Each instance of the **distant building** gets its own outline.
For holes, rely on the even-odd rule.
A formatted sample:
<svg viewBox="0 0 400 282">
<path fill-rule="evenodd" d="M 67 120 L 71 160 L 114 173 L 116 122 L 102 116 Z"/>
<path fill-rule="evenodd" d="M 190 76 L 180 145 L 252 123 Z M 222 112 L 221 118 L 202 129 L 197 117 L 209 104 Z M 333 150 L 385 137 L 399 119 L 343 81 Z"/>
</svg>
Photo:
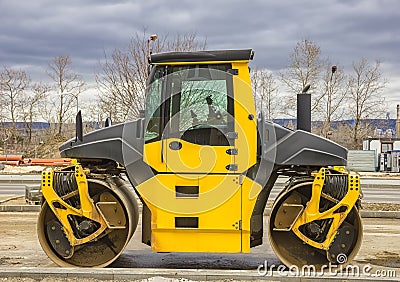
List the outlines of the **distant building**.
<svg viewBox="0 0 400 282">
<path fill-rule="evenodd" d="M 368 138 L 364 140 L 363 141 L 363 150 L 375 150 L 377 154 L 386 153 L 390 152 L 394 150 L 400 150 L 400 138 Z"/>
<path fill-rule="evenodd" d="M 363 141 L 363 150 L 375 151 L 376 168 L 381 171 L 387 171 L 398 172 L 399 162 L 400 142 L 400 138 L 368 138 Z M 396 168 L 392 166 L 398 167 Z"/>
</svg>

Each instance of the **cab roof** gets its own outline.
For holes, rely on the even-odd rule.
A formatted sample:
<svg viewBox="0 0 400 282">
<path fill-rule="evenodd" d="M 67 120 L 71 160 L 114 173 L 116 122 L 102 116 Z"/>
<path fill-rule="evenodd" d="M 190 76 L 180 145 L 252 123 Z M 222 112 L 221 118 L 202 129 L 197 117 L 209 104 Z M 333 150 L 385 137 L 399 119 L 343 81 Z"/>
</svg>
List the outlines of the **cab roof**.
<svg viewBox="0 0 400 282">
<path fill-rule="evenodd" d="M 253 59 L 254 53 L 252 49 L 244 49 L 240 50 L 217 50 L 203 51 L 181 52 L 167 52 L 151 54 L 150 60 L 151 64 L 165 63 L 188 62 L 204 62 L 211 61 L 209 62 L 218 61 L 248 61 Z"/>
</svg>

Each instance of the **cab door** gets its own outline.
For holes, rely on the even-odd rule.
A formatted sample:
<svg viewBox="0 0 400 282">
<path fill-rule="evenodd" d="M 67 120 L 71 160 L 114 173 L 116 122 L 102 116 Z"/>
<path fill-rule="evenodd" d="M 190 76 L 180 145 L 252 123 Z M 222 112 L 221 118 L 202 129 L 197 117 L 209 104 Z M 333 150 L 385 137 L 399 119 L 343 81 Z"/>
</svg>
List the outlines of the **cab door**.
<svg viewBox="0 0 400 282">
<path fill-rule="evenodd" d="M 171 94 L 166 111 L 167 117 L 164 134 L 164 154 L 167 172 L 182 173 L 232 173 L 236 172 L 235 159 L 235 141 L 233 111 L 234 104 L 233 97 L 233 82 L 232 77 L 228 72 L 230 64 L 221 65 L 203 65 L 173 66 L 168 77 L 168 86 Z"/>
<path fill-rule="evenodd" d="M 158 172 L 191 173 L 242 173 L 255 164 L 256 160 L 256 126 L 254 101 L 251 88 L 248 66 L 246 62 L 234 62 L 223 64 L 202 64 L 163 66 L 154 67 L 151 76 L 153 78 L 147 90 L 145 130 L 144 161 Z"/>
</svg>

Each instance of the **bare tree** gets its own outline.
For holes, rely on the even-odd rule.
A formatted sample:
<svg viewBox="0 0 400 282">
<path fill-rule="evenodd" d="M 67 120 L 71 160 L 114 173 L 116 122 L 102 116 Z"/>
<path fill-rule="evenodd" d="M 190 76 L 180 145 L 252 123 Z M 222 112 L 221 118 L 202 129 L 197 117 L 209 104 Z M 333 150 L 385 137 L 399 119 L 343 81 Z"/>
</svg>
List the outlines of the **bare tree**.
<svg viewBox="0 0 400 282">
<path fill-rule="evenodd" d="M 143 33 L 136 33 L 129 45 L 127 50 L 115 50 L 110 57 L 105 53 L 104 60 L 101 64 L 101 72 L 96 74 L 97 85 L 100 92 L 99 101 L 100 107 L 103 111 L 108 113 L 110 117 L 116 121 L 123 121 L 129 118 L 139 117 L 139 113 L 144 107 L 146 83 L 148 75 L 148 53 L 149 37 L 145 30 Z M 174 51 L 184 51 L 205 49 L 205 42 L 203 43 L 198 41 L 195 34 L 188 33 L 182 35 L 178 34 L 173 40 L 168 40 L 167 36 L 159 36 L 152 48 L 153 53 L 167 50 Z"/>
<path fill-rule="evenodd" d="M 251 71 L 251 79 L 252 83 L 253 91 L 257 105 L 258 110 L 265 115 L 266 119 L 271 120 L 276 117 L 279 112 L 279 103 L 277 95 L 278 91 L 275 79 L 272 73 L 262 69 L 255 69 Z"/>
<path fill-rule="evenodd" d="M 56 135 L 58 128 L 56 125 L 58 118 L 58 114 L 57 110 L 59 103 L 59 97 L 54 95 L 47 95 L 43 98 L 43 102 L 38 104 L 37 106 L 40 113 L 40 117 L 44 120 L 50 125 L 48 130 L 46 134 L 50 136 L 52 136 Z M 53 91 L 53 88 L 49 91 Z"/>
<path fill-rule="evenodd" d="M 0 93 L 2 97 L 2 104 L 6 111 L 6 115 L 11 121 L 14 127 L 19 115 L 19 110 L 24 101 L 24 93 L 27 89 L 30 83 L 30 79 L 24 70 L 16 70 L 6 67 L 5 66 L 0 74 Z"/>
<path fill-rule="evenodd" d="M 196 33 L 186 33 L 182 34 L 178 33 L 172 40 L 168 40 L 168 36 L 164 36 L 164 37 L 161 41 L 165 43 L 164 45 L 165 45 L 163 49 L 170 51 L 186 51 L 205 50 L 207 44 L 206 39 L 203 41 L 199 41 Z M 162 45 L 158 45 L 158 51 L 162 51 Z"/>
<path fill-rule="evenodd" d="M 28 132 L 28 145 L 30 145 L 32 141 L 33 122 L 40 116 L 40 109 L 39 105 L 45 101 L 45 97 L 50 93 L 51 87 L 48 85 L 41 83 L 35 83 L 32 87 L 31 93 L 25 95 L 24 100 L 25 101 L 22 106 L 21 112 L 23 116 L 22 117 Z"/>
<path fill-rule="evenodd" d="M 105 61 L 102 65 L 103 73 L 95 75 L 98 87 L 101 93 L 99 97 L 100 104 L 100 108 L 107 112 L 112 119 L 116 121 L 123 121 L 127 119 L 129 114 L 136 116 L 139 114 L 139 110 L 143 108 L 144 92 L 144 87 L 142 82 L 146 79 L 145 75 L 140 71 L 143 67 L 141 62 L 136 58 L 132 57 L 130 52 L 124 52 L 120 50 L 115 50 L 109 59 L 105 56 Z M 137 62 L 134 61 L 135 58 Z"/>
<path fill-rule="evenodd" d="M 377 117 L 385 112 L 384 96 L 382 96 L 382 92 L 387 84 L 387 80 L 383 78 L 380 68 L 380 61 L 378 60 L 372 64 L 368 63 L 367 59 L 363 58 L 358 62 L 353 62 L 353 67 L 354 73 L 349 80 L 349 102 L 348 106 L 349 112 L 353 120 L 353 124 L 350 128 L 350 132 L 352 137 L 352 148 L 356 149 L 361 147 L 361 139 L 365 138 L 369 131 L 368 128 L 369 124 L 364 120 Z"/>
<path fill-rule="evenodd" d="M 80 103 L 84 120 L 87 121 L 84 128 L 85 132 L 88 132 L 97 129 L 97 128 L 102 126 L 102 122 L 109 116 L 107 112 L 99 111 L 99 102 L 96 98 Z"/>
<path fill-rule="evenodd" d="M 63 124 L 68 117 L 68 113 L 76 102 L 79 94 L 83 92 L 85 83 L 82 80 L 80 75 L 73 71 L 72 66 L 72 62 L 69 56 L 56 56 L 49 64 L 47 73 L 54 82 L 58 97 L 57 101 L 59 101 L 57 109 L 58 114 L 58 134 L 62 136 L 62 128 Z"/>
<path fill-rule="evenodd" d="M 289 63 L 285 70 L 280 73 L 280 77 L 282 82 L 288 89 L 291 93 L 286 98 L 286 113 L 291 114 L 295 110 L 296 100 L 296 94 L 301 92 L 306 85 L 310 84 L 312 90 L 317 89 L 323 69 L 323 66 L 326 65 L 325 61 L 321 57 L 321 51 L 319 46 L 309 40 L 304 40 L 297 43 L 291 55 L 290 56 Z M 314 100 L 312 109 L 317 108 L 317 101 Z"/>
</svg>

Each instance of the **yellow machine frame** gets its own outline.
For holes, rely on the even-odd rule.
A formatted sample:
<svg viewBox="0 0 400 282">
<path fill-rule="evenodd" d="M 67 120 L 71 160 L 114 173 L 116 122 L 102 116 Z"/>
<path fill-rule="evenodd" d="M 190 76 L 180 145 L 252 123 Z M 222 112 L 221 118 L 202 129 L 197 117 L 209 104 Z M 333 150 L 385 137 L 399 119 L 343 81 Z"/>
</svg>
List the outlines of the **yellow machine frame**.
<svg viewBox="0 0 400 282">
<path fill-rule="evenodd" d="M 360 180 L 359 176 L 353 172 L 348 172 L 342 167 L 334 167 L 334 169 L 321 168 L 318 173 L 313 173 L 314 180 L 312 186 L 312 195 L 310 200 L 306 207 L 299 215 L 292 227 L 293 232 L 302 240 L 306 243 L 316 248 L 328 250 L 331 244 L 334 239 L 338 229 L 345 219 L 359 198 L 360 192 Z M 321 213 L 319 211 L 320 198 L 330 197 L 321 192 L 325 181 L 325 177 L 328 170 L 341 174 L 345 174 L 348 175 L 348 191 L 344 198 L 333 207 Z M 326 236 L 326 240 L 322 243 L 316 242 L 306 237 L 299 229 L 300 226 L 316 220 L 329 219 L 329 217 L 333 219 L 332 223 Z M 347 208 L 342 212 L 337 212 L 342 207 Z"/>
<path fill-rule="evenodd" d="M 62 225 L 65 233 L 72 247 L 73 246 L 80 245 L 89 242 L 99 236 L 103 231 L 107 229 L 107 225 L 106 221 L 99 210 L 97 209 L 89 195 L 88 188 L 88 183 L 86 177 L 87 172 L 74 160 L 75 165 L 62 169 L 62 171 L 74 171 L 78 187 L 77 193 L 79 193 L 81 208 L 77 209 L 65 202 L 65 198 L 73 196 L 71 193 L 61 198 L 57 194 L 53 187 L 54 170 L 46 170 L 42 172 L 42 192 L 49 206 L 56 216 Z M 100 224 L 100 228 L 90 235 L 84 238 L 79 239 L 75 237 L 72 228 L 68 219 L 68 215 L 73 215 L 88 218 Z M 74 196 L 77 192 L 73 192 Z"/>
</svg>

